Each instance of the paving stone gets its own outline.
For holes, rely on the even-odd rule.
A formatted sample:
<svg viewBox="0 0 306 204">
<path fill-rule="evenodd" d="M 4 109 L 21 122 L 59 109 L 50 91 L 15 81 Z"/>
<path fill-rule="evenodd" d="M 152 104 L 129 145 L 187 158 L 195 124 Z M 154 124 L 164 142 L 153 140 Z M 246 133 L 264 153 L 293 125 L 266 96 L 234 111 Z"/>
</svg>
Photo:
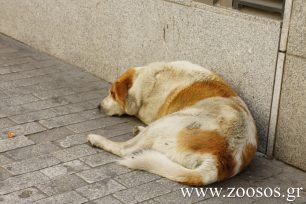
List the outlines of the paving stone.
<svg viewBox="0 0 306 204">
<path fill-rule="evenodd" d="M 8 194 L 0 196 L 0 203 L 6 204 L 13 203 L 31 203 L 37 200 L 42 199 L 46 197 L 42 192 L 35 188 L 31 187 L 26 189 L 25 189 Z"/>
<path fill-rule="evenodd" d="M 2 118 L 15 115 L 19 114 L 23 114 L 23 113 L 27 112 L 27 110 L 20 106 L 0 106 L 0 118 Z"/>
<path fill-rule="evenodd" d="M 4 152 L 10 150 L 34 144 L 35 143 L 31 140 L 30 140 L 24 136 L 19 136 L 11 139 L 6 139 L 0 140 L 0 152 Z"/>
<path fill-rule="evenodd" d="M 42 81 L 40 80 L 42 79 L 37 79 L 36 83 L 28 81 L 26 81 L 27 78 L 22 80 L 20 85 L 15 83 L 17 81 L 11 81 L 7 83 L 4 84 L 0 83 L 0 88 L 5 87 L 1 89 L 8 95 L 12 97 L 27 94 L 35 94 L 35 93 L 44 91 L 45 92 L 51 90 L 58 89 L 64 87 L 65 87 L 65 85 L 56 81 L 57 80 L 50 81 L 50 76 L 48 79 L 44 78 L 49 76 L 45 75 L 40 77 L 46 80 Z M 31 77 L 31 79 L 36 79 L 33 77 Z M 12 86 L 7 86 L 8 84 Z"/>
<path fill-rule="evenodd" d="M 0 129 L 8 127 L 14 126 L 17 124 L 7 118 L 1 118 L 0 121 Z"/>
<path fill-rule="evenodd" d="M 148 199 L 150 200 L 146 200 L 142 202 L 137 202 L 140 204 L 160 204 L 152 199 Z"/>
<path fill-rule="evenodd" d="M 246 181 L 240 178 L 240 176 L 239 175 L 223 182 L 211 184 L 209 187 L 216 188 L 221 188 L 225 189 L 231 187 L 236 187 L 236 188 L 240 187 L 247 188 L 252 186 L 253 187 L 256 185 L 252 184 L 251 183 L 251 182 Z M 178 186 L 176 189 L 182 188 Z M 183 186 L 186 187 L 188 186 Z"/>
<path fill-rule="evenodd" d="M 252 198 L 245 198 L 239 199 L 237 198 L 233 200 L 235 201 L 233 202 L 240 204 L 238 203 L 245 204 L 243 203 L 266 204 L 264 203 L 273 204 L 286 204 L 290 203 L 286 200 L 288 198 L 284 197 L 286 198 L 276 198 L 270 197 L 272 198 L 256 198 L 250 199 Z M 306 199 L 295 198 L 294 203 L 301 203 L 305 204 L 306 200 Z M 234 199 L 229 199 L 224 199 L 227 200 L 229 202 Z M 214 200 L 216 200 L 215 203 L 217 203 L 217 199 Z M 220 201 L 219 202 L 220 204 Z"/>
<path fill-rule="evenodd" d="M 55 157 L 64 162 L 70 161 L 78 158 L 93 154 L 97 153 L 98 150 L 93 148 L 86 144 L 81 145 L 75 146 L 74 146 L 70 148 L 65 149 L 57 151 L 57 152 L 52 153 Z"/>
<path fill-rule="evenodd" d="M 17 52 L 18 50 L 14 48 L 10 47 L 4 47 L 6 48 L 1 48 L 0 50 L 0 54 L 7 53 Z M 3 66 L 5 66 L 4 64 Z"/>
<path fill-rule="evenodd" d="M 5 60 L 8 59 L 15 59 L 29 57 L 33 54 L 32 53 L 26 50 L 18 50 L 18 51 L 10 53 L 2 53 L 1 55 L 1 59 Z M 10 45 L 5 45 L 8 46 L 12 46 Z"/>
<path fill-rule="evenodd" d="M 0 89 L 0 99 L 1 99 L 9 97 L 9 96 L 2 91 Z"/>
<path fill-rule="evenodd" d="M 255 156 L 250 166 L 240 175 L 243 175 L 243 178 L 248 180 L 249 181 L 261 180 L 266 179 L 274 175 L 281 173 L 282 169 L 280 168 L 275 164 L 276 165 L 272 165 L 271 160 L 264 159 L 262 156 L 257 156 L 256 158 Z M 264 168 L 268 166 L 271 166 L 268 168 Z"/>
<path fill-rule="evenodd" d="M 129 188 L 140 185 L 146 183 L 147 183 L 160 178 L 158 175 L 143 171 L 133 171 L 128 173 L 120 175 L 114 178 L 114 180 L 118 181 L 120 183 Z"/>
<path fill-rule="evenodd" d="M 88 200 L 77 193 L 73 191 L 68 191 L 70 192 L 64 192 L 66 193 L 56 195 L 34 202 L 36 204 L 65 204 L 69 203 L 74 204 L 79 204 L 83 203 L 87 201 Z"/>
<path fill-rule="evenodd" d="M 50 178 L 54 178 L 60 176 L 68 175 L 76 173 L 82 171 L 90 169 L 90 167 L 84 163 L 78 160 L 74 160 L 69 162 L 64 163 L 40 170 L 40 171 L 46 175 Z"/>
<path fill-rule="evenodd" d="M 9 117 L 11 120 L 19 124 L 26 123 L 27 123 L 40 120 L 54 117 L 60 115 L 54 111 L 50 109 L 46 109 L 44 110 L 43 110 L 32 112 L 22 114 L 14 116 Z"/>
<path fill-rule="evenodd" d="M 94 109 L 97 108 L 97 104 L 95 104 L 94 105 L 93 100 L 89 100 L 91 101 L 86 101 L 72 104 L 56 107 L 50 109 L 52 110 L 60 115 L 62 115 L 74 113 L 86 110 Z"/>
<path fill-rule="evenodd" d="M 22 174 L 41 169 L 58 164 L 60 161 L 56 158 L 50 155 L 44 155 L 36 157 L 35 157 L 6 165 L 3 167 L 5 168 L 10 172 L 15 175 L 17 175 Z"/>
<path fill-rule="evenodd" d="M 50 142 L 45 142 L 45 143 L 33 145 L 25 147 L 12 150 L 11 150 L 5 153 L 8 155 L 12 158 L 16 160 L 20 160 L 34 157 L 39 156 L 50 153 L 56 151 L 60 149 L 61 148 L 57 146 Z"/>
<path fill-rule="evenodd" d="M 36 54 L 32 54 L 31 57 L 33 59 L 37 61 L 38 59 L 38 61 L 43 60 L 53 59 L 53 58 L 46 55 L 45 54 L 35 53 Z"/>
<path fill-rule="evenodd" d="M 298 180 L 298 176 L 297 178 L 293 173 L 290 177 L 294 177 L 293 182 L 296 178 L 297 179 L 297 183 L 288 183 L 284 182 L 283 175 L 279 174 L 279 175 L 268 178 L 263 180 L 251 181 L 249 184 L 245 180 L 243 184 L 247 183 L 248 185 L 240 185 L 240 184 L 235 182 L 235 183 L 230 186 L 238 187 L 236 186 L 241 186 L 245 188 L 246 189 L 251 186 L 255 188 L 259 187 L 264 189 L 265 188 L 273 188 L 271 189 L 277 188 L 275 187 L 280 188 L 280 194 L 285 196 L 284 197 L 276 198 L 254 198 L 251 200 L 255 203 L 283 203 L 287 202 L 288 204 L 287 198 L 291 199 L 294 197 L 292 196 L 288 197 L 288 191 L 287 193 L 288 188 L 292 187 L 295 188 L 299 188 L 303 187 L 304 191 L 300 191 L 300 196 L 302 197 L 298 198 L 296 196 L 296 199 L 294 203 L 305 203 L 306 201 L 306 195 L 305 186 L 306 184 L 304 180 L 305 180 L 305 175 L 302 179 L 302 181 Z M 298 193 L 295 190 L 296 194 L 295 195 Z"/>
<path fill-rule="evenodd" d="M 30 187 L 37 184 L 46 182 L 49 180 L 47 176 L 44 175 L 40 172 L 34 171 L 36 172 L 32 172 L 25 174 L 20 175 L 12 177 L 11 177 L 3 181 L 0 181 L 0 195 L 6 194 L 12 192 Z"/>
<path fill-rule="evenodd" d="M 9 132 L 14 132 L 15 134 L 15 136 L 23 135 L 27 135 L 39 132 L 46 130 L 43 126 L 36 122 L 29 122 L 31 123 L 22 124 L 14 126 L 8 128 L 4 128 L 1 130 L 1 134 L 0 136 L 3 138 L 7 138 L 8 131 Z"/>
<path fill-rule="evenodd" d="M 12 72 L 8 69 L 0 69 L 0 75 L 10 73 Z"/>
<path fill-rule="evenodd" d="M 78 84 L 76 84 L 70 87 L 73 89 L 73 91 L 78 92 L 83 92 L 95 90 L 107 89 L 105 90 L 109 89 L 110 85 L 109 83 L 102 81 L 93 81 L 95 82 L 85 83 L 87 84 L 82 84 L 82 86 L 81 86 Z"/>
<path fill-rule="evenodd" d="M 112 137 L 133 131 L 131 127 L 126 127 L 126 125 L 124 124 L 119 124 L 121 125 L 112 126 L 112 128 L 107 127 L 102 129 L 98 129 L 94 130 L 84 133 L 75 134 L 69 135 L 62 139 L 55 141 L 55 143 L 62 147 L 66 148 L 69 147 L 80 144 L 83 144 L 87 142 L 87 135 L 90 133 L 101 135 L 107 138 L 110 137 Z"/>
<path fill-rule="evenodd" d="M 95 91 L 91 91 L 79 93 L 67 96 L 64 97 L 64 99 L 68 101 L 73 103 L 80 102 L 88 100 L 97 98 L 101 99 L 107 96 L 107 92 L 104 90 L 93 90 Z"/>
<path fill-rule="evenodd" d="M 76 175 L 66 175 L 62 176 L 56 177 L 55 178 L 46 183 L 43 183 L 36 185 L 36 187 L 49 196 L 50 196 L 63 193 L 83 186 L 87 185 L 87 183 Z"/>
<path fill-rule="evenodd" d="M 176 190 L 176 191 L 170 193 L 154 198 L 154 201 L 161 204 L 173 204 L 180 203 L 189 204 L 198 202 L 205 199 L 207 199 L 210 197 L 203 197 L 199 196 L 199 198 L 196 193 L 194 193 L 189 197 L 184 197 L 181 191 L 180 190 Z"/>
<path fill-rule="evenodd" d="M 41 67 L 41 69 L 31 70 L 22 72 L 24 76 L 29 77 L 44 75 L 52 73 L 62 72 L 55 67 L 57 66 L 51 66 L 49 67 Z"/>
<path fill-rule="evenodd" d="M 119 142 L 123 142 L 133 138 L 134 137 L 132 133 L 127 133 L 129 134 L 125 134 L 117 136 L 111 138 L 112 141 Z"/>
<path fill-rule="evenodd" d="M 13 73 L 3 74 L 5 75 L 0 75 L 0 81 L 4 82 L 5 81 L 17 80 L 21 79 L 26 78 L 37 76 L 39 76 L 54 72 L 58 72 L 59 70 L 54 69 L 56 68 L 48 69 L 48 68 L 46 69 L 30 70 L 21 72 Z"/>
<path fill-rule="evenodd" d="M 13 87 L 15 86 L 4 88 L 2 88 L 7 95 L 11 97 L 17 97 L 21 95 L 27 94 L 31 94 L 41 90 L 40 85 L 41 84 L 34 84 L 36 85 L 25 86 L 21 86 Z M 11 81 L 13 85 L 14 84 L 13 81 Z"/>
<path fill-rule="evenodd" d="M 130 124 L 132 123 L 127 122 L 129 123 L 123 123 L 117 124 L 110 126 L 105 127 L 102 129 L 94 130 L 93 133 L 101 135 L 107 138 L 111 138 L 112 137 L 121 135 L 129 133 L 132 133 L 133 127 L 134 126 Z"/>
<path fill-rule="evenodd" d="M 33 62 L 29 63 L 23 64 L 13 66 L 12 65 L 10 70 L 13 72 L 18 72 L 31 70 L 39 68 L 38 66 L 37 68 L 36 64 L 40 63 L 38 61 L 37 63 L 34 59 Z"/>
<path fill-rule="evenodd" d="M 77 189 L 75 190 L 79 193 L 90 200 L 92 200 L 105 196 L 123 189 L 125 189 L 125 187 L 117 182 L 111 179 L 107 179 L 88 185 Z"/>
<path fill-rule="evenodd" d="M 221 196 L 221 198 L 219 197 L 211 197 L 195 203 L 200 204 L 218 204 L 229 203 L 246 204 L 259 203 L 263 203 L 261 204 L 267 203 L 271 204 L 274 202 L 269 202 L 272 200 L 268 198 L 263 199 L 266 201 L 264 202 L 259 202 L 257 201 L 261 199 L 253 198 L 248 198 L 247 196 L 241 197 L 229 197 L 229 198 Z M 280 199 L 278 199 L 278 203 L 280 204 L 287 203 L 289 202 L 285 202 Z"/>
<path fill-rule="evenodd" d="M 5 46 L 1 48 L 1 56 L 11 55 L 15 53 L 22 52 L 25 50 L 19 47 L 15 47 L 17 46 L 13 45 L 7 41 L 9 39 L 5 39 L 3 40 L 2 41 Z"/>
<path fill-rule="evenodd" d="M 114 193 L 114 197 L 115 197 L 125 203 L 135 203 L 140 202 L 171 192 L 171 189 L 170 189 L 163 185 L 159 183 L 153 181 L 153 182 L 148 183 L 124 190 Z"/>
<path fill-rule="evenodd" d="M 32 140 L 36 143 L 45 143 L 45 142 L 58 140 L 64 138 L 68 135 L 74 134 L 74 132 L 70 130 L 65 127 L 59 127 L 61 128 L 56 128 L 48 130 L 42 132 L 29 135 L 27 137 Z"/>
<path fill-rule="evenodd" d="M 72 79 L 74 79 L 74 78 L 81 82 L 81 83 L 90 82 L 101 81 L 101 79 L 96 76 L 93 75 L 88 72 L 84 71 L 80 71 L 76 69 L 75 70 L 71 70 L 67 72 L 64 73 L 71 73 L 70 81 L 76 81 Z"/>
<path fill-rule="evenodd" d="M 50 90 L 37 92 L 32 94 L 36 95 L 35 96 L 41 99 L 47 99 L 53 97 L 69 95 L 73 94 L 75 92 L 70 88 L 62 88 L 60 89 Z"/>
<path fill-rule="evenodd" d="M 79 122 L 86 121 L 87 119 L 87 118 L 77 113 L 72 113 L 74 114 L 71 114 L 55 117 L 52 118 L 39 121 L 39 123 L 43 124 L 46 127 L 50 129 L 57 127 L 65 126 L 71 124 L 77 123 Z"/>
<path fill-rule="evenodd" d="M 76 70 L 80 72 L 81 72 L 85 71 L 81 69 L 70 64 L 60 63 L 62 64 L 56 65 L 58 66 L 56 67 L 62 71 L 66 71 L 64 72 L 71 71 L 76 71 Z M 46 55 L 41 55 L 41 57 L 43 57 Z M 55 59 L 51 57 L 52 61 L 53 60 Z"/>
<path fill-rule="evenodd" d="M 81 116 L 87 119 L 87 120 L 98 119 L 96 118 L 106 117 L 106 115 L 104 113 L 100 112 L 98 108 L 95 108 L 95 109 L 84 111 L 83 111 L 79 113 L 80 115 Z"/>
<path fill-rule="evenodd" d="M 83 70 L 76 67 L 73 68 L 75 69 L 68 69 L 69 65 L 64 65 L 66 67 L 63 67 L 63 65 L 64 64 L 56 66 L 58 69 L 65 73 L 66 74 L 57 73 L 53 73 L 52 76 L 66 82 L 66 83 L 73 82 L 75 78 L 80 79 L 81 79 L 88 75 L 88 73 Z M 70 66 L 72 66 L 71 64 Z"/>
<path fill-rule="evenodd" d="M 88 73 L 80 71 L 82 70 L 74 69 L 76 70 L 62 71 L 64 72 L 51 73 L 47 74 L 54 79 L 62 81 L 68 84 L 75 84 L 77 81 L 80 85 L 81 84 L 91 83 L 96 81 L 100 81 L 100 80 L 95 78 L 95 77 L 88 75 Z M 86 76 L 83 75 L 85 74 Z M 59 69 L 60 71 L 60 68 Z"/>
<path fill-rule="evenodd" d="M 4 82 L 6 83 L 0 83 L 0 88 L 7 96 L 12 97 L 17 97 L 21 95 L 30 94 L 31 94 L 31 91 L 27 90 L 26 87 L 21 86 L 19 87 L 16 85 L 15 84 L 17 80 L 13 80 L 15 81 Z"/>
<path fill-rule="evenodd" d="M 75 134 L 69 135 L 58 140 L 54 142 L 56 144 L 64 148 L 72 147 L 73 146 L 82 144 L 87 143 L 87 134 L 89 133 L 78 133 L 80 134 Z"/>
<path fill-rule="evenodd" d="M 108 164 L 94 168 L 77 173 L 78 177 L 79 176 L 87 182 L 89 183 L 93 183 L 98 181 L 103 180 L 107 178 L 112 178 L 117 176 L 131 171 L 131 170 L 125 167 L 114 163 L 109 163 L 111 164 Z"/>
<path fill-rule="evenodd" d="M 14 106 L 28 103 L 32 102 L 37 101 L 40 99 L 30 94 L 29 95 L 25 95 L 13 97 L 7 98 L 0 100 L 0 104 L 2 104 L 6 106 Z"/>
<path fill-rule="evenodd" d="M 33 60 L 32 64 L 31 62 L 30 64 L 35 67 L 38 68 L 52 67 L 55 66 L 57 67 L 58 66 L 60 62 L 57 61 L 57 60 L 49 58 L 49 60 L 47 56 L 46 57 L 45 55 L 44 60 L 41 60 L 42 58 L 39 59 L 42 61 Z"/>
<path fill-rule="evenodd" d="M 113 154 L 109 153 L 105 151 L 101 151 L 103 152 L 97 154 L 91 155 L 84 157 L 83 157 L 79 159 L 92 167 L 96 167 L 101 165 L 113 162 L 119 159 L 119 157 Z"/>
<path fill-rule="evenodd" d="M 86 132 L 97 129 L 113 125 L 123 123 L 127 121 L 125 118 L 114 117 L 110 118 L 108 117 L 106 118 L 101 118 L 87 121 L 71 125 L 70 125 L 66 127 L 77 133 Z"/>
<path fill-rule="evenodd" d="M 117 199 L 112 196 L 113 195 L 107 195 L 109 196 L 105 196 L 105 197 L 90 201 L 85 204 L 122 204 L 122 202 L 121 202 Z"/>
<path fill-rule="evenodd" d="M 69 87 L 68 84 L 62 81 L 57 79 L 53 79 L 52 81 L 41 82 L 41 83 L 34 85 L 23 87 L 27 90 L 29 90 L 33 92 L 33 94 L 40 92 L 43 92 L 56 91 L 60 89 L 67 88 Z M 48 76 L 51 78 L 49 75 L 45 75 Z"/>
<path fill-rule="evenodd" d="M 155 182 L 160 184 L 164 186 L 169 189 L 173 190 L 174 191 L 183 187 L 189 187 L 189 186 L 181 184 L 165 178 L 162 178 L 155 181 Z"/>
<path fill-rule="evenodd" d="M 7 46 L 8 45 L 2 44 L 0 44 L 0 48 L 6 48 Z M 2 57 L 2 55 L 0 56 Z M 3 58 L 1 58 L 1 59 L 2 59 Z"/>
<path fill-rule="evenodd" d="M 11 174 L 5 169 L 0 166 L 0 181 L 2 181 L 12 176 L 12 174 Z"/>
<path fill-rule="evenodd" d="M 1 54 L 0 59 L 4 60 L 7 59 L 15 59 L 29 57 L 33 54 L 30 53 L 25 51 L 26 52 L 22 51 L 18 51 L 18 52 L 9 53 L 3 54 Z"/>
<path fill-rule="evenodd" d="M 282 169 L 282 172 L 277 174 L 270 178 L 280 181 L 280 182 L 289 186 L 294 186 L 303 187 L 304 191 L 305 194 L 306 192 L 306 179 L 305 172 L 301 170 L 295 168 L 291 168 L 288 166 L 284 166 L 284 163 L 276 160 L 273 160 L 273 162 L 271 162 L 271 165 L 276 166 L 280 169 Z"/>
<path fill-rule="evenodd" d="M 15 162 L 14 161 L 14 160 L 10 158 L 3 154 L 6 154 L 4 153 L 0 153 L 0 166 L 6 165 L 7 164 Z"/>
<path fill-rule="evenodd" d="M 46 109 L 53 107 L 64 105 L 68 104 L 69 102 L 64 99 L 60 97 L 52 97 L 52 98 L 44 100 L 33 102 L 28 104 L 22 105 L 23 108 L 29 111 L 35 111 L 39 110 Z"/>
<path fill-rule="evenodd" d="M 14 65 L 6 67 L 5 69 L 1 69 L 0 72 L 1 73 L 13 73 L 25 71 L 36 69 L 37 69 L 32 63 L 28 63 L 26 64 Z"/>
<path fill-rule="evenodd" d="M 5 67 L 6 66 L 21 64 L 30 63 L 28 62 L 32 62 L 34 61 L 30 58 L 26 57 L 23 58 L 13 59 L 6 60 L 1 62 L 1 66 Z M 2 50 L 1 48 L 0 53 L 2 53 L 3 49 Z M 7 48 L 5 49 L 9 49 L 11 48 Z"/>
<path fill-rule="evenodd" d="M 19 87 L 30 86 L 34 86 L 40 83 L 48 83 L 49 81 L 53 81 L 54 79 L 47 75 L 42 75 L 44 76 L 38 76 L 26 78 L 13 81 L 5 82 L 0 82 L 0 88 L 5 88 L 5 89 L 13 87 Z"/>
</svg>

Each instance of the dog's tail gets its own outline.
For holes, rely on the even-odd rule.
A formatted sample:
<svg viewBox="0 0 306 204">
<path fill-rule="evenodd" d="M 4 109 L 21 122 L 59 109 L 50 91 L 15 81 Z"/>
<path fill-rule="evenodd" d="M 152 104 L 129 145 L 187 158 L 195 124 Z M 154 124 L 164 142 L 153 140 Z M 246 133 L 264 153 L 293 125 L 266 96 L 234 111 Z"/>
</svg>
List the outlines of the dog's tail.
<svg viewBox="0 0 306 204">
<path fill-rule="evenodd" d="M 174 181 L 182 183 L 187 185 L 196 186 L 206 185 L 213 182 L 217 181 L 216 171 L 215 168 L 206 168 L 204 169 L 200 167 L 195 169 L 190 169 L 186 168 L 179 164 L 171 160 L 163 154 L 159 152 L 152 150 L 145 150 L 139 153 L 125 157 L 117 162 L 122 165 L 123 165 L 132 169 L 136 169 L 143 170 L 162 176 Z M 201 172 L 205 173 L 204 177 Z"/>
</svg>

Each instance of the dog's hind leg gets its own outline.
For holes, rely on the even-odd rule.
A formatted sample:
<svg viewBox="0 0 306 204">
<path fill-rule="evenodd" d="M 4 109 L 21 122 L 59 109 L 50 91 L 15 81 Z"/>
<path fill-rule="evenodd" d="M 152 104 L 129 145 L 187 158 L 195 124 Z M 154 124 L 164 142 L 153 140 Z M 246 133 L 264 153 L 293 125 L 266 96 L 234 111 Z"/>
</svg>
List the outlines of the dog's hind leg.
<svg viewBox="0 0 306 204">
<path fill-rule="evenodd" d="M 139 134 L 133 138 L 124 142 L 115 142 L 108 139 L 102 136 L 94 134 L 89 134 L 88 137 L 88 141 L 89 141 L 91 145 L 98 147 L 121 157 L 143 149 L 146 148 L 150 147 L 153 143 L 149 140 L 144 139 L 145 135 Z"/>
</svg>

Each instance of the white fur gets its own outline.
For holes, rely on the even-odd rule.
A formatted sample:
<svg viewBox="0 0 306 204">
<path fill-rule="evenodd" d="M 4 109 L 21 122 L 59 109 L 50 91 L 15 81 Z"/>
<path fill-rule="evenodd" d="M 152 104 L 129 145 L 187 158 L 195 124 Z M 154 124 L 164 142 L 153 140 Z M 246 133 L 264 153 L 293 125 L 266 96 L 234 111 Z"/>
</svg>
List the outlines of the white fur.
<svg viewBox="0 0 306 204">
<path fill-rule="evenodd" d="M 256 128 L 252 116 L 244 102 L 238 97 L 231 97 L 227 98 L 219 97 L 213 97 L 202 100 L 192 106 L 168 115 L 158 119 L 157 114 L 159 109 L 171 92 L 175 89 L 183 88 L 192 84 L 198 81 L 214 80 L 217 76 L 210 71 L 192 63 L 183 61 L 168 63 L 153 63 L 143 67 L 136 67 L 133 85 L 128 91 L 128 95 L 126 99 L 126 105 L 123 109 L 111 96 L 106 97 L 101 104 L 107 115 L 120 115 L 124 113 L 136 116 L 149 126 L 145 127 L 140 127 L 137 135 L 130 140 L 123 142 L 114 142 L 101 136 L 91 134 L 87 137 L 91 144 L 113 153 L 124 158 L 119 163 L 131 168 L 145 170 L 168 178 L 177 181 L 183 181 L 181 176 L 185 174 L 192 175 L 199 173 L 202 177 L 202 181 L 206 184 L 212 183 L 218 180 L 217 160 L 216 156 L 208 153 L 202 154 L 190 151 L 183 151 L 178 148 L 177 139 L 177 135 L 184 129 L 189 126 L 194 124 L 203 131 L 216 131 L 227 139 L 230 148 L 234 150 L 233 156 L 236 162 L 233 176 L 240 172 L 241 158 L 242 152 L 246 144 L 250 144 L 257 145 L 256 136 Z M 227 133 L 226 124 L 231 124 L 232 120 L 238 127 L 231 133 Z M 240 112 L 232 108 L 233 105 L 238 105 L 245 108 L 246 112 Z M 225 127 L 221 127 L 219 121 L 221 118 L 226 122 Z"/>
<path fill-rule="evenodd" d="M 192 169 L 184 167 L 184 166 L 171 160 L 163 154 L 157 151 L 145 150 L 139 153 L 125 157 L 121 160 L 118 161 L 118 163 L 129 168 L 134 169 L 144 170 L 170 179 L 179 182 L 186 182 L 186 175 L 194 173 L 202 174 L 205 181 L 205 184 L 209 184 L 217 181 L 217 170 L 214 164 L 214 159 L 211 155 L 207 155 L 207 159 L 204 164 L 197 168 Z"/>
<path fill-rule="evenodd" d="M 102 104 L 100 104 L 102 108 L 106 115 L 110 115 L 108 116 L 115 115 L 121 115 L 125 113 L 125 112 L 118 102 L 114 100 L 112 96 L 110 94 L 100 103 Z"/>
</svg>

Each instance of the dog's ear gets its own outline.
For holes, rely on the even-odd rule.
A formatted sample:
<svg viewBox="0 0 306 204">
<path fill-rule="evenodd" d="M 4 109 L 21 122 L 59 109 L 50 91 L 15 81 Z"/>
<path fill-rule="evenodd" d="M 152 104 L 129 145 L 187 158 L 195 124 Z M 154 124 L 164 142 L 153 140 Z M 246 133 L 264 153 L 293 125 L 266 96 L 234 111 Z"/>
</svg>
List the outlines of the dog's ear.
<svg viewBox="0 0 306 204">
<path fill-rule="evenodd" d="M 124 107 L 126 102 L 126 98 L 128 95 L 128 90 L 132 87 L 133 83 L 133 79 L 135 74 L 135 70 L 133 68 L 129 68 L 124 74 L 119 77 L 115 83 L 114 83 L 112 88 L 118 102 Z"/>
<path fill-rule="evenodd" d="M 137 102 L 135 93 L 134 93 L 131 89 L 132 93 L 130 93 L 126 99 L 126 104 L 125 109 L 126 113 L 130 115 L 134 115 L 138 112 L 139 108 L 139 106 Z"/>
</svg>

